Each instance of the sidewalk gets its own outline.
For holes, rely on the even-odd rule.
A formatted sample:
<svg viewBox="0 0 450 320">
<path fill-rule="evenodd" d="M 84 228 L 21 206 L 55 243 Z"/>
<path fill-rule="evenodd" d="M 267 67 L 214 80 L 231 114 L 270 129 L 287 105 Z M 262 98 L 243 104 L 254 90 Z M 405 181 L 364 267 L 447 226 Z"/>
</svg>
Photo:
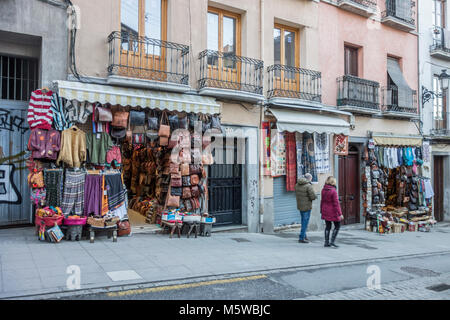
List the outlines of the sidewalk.
<svg viewBox="0 0 450 320">
<path fill-rule="evenodd" d="M 39 294 L 67 292 L 66 281 L 69 276 L 66 272 L 68 265 L 78 265 L 81 270 L 81 290 L 198 277 L 207 277 L 234 273 L 259 272 L 276 269 L 330 265 L 377 259 L 396 258 L 404 256 L 445 253 L 450 252 L 450 223 L 440 223 L 430 233 L 414 232 L 384 235 L 349 228 L 340 232 L 338 239 L 339 249 L 323 248 L 323 232 L 309 232 L 308 236 L 312 243 L 308 244 L 298 244 L 298 231 L 289 230 L 275 234 L 225 233 L 213 233 L 211 237 L 170 238 L 167 234 L 149 234 L 141 233 L 128 237 L 122 237 L 115 243 L 105 237 L 97 237 L 93 244 L 86 240 L 75 242 L 64 241 L 58 244 L 52 244 L 38 241 L 33 228 L 10 229 L 0 230 L 0 298 L 16 297 Z M 131 276 L 128 280 L 114 281 L 111 277 Z"/>
</svg>

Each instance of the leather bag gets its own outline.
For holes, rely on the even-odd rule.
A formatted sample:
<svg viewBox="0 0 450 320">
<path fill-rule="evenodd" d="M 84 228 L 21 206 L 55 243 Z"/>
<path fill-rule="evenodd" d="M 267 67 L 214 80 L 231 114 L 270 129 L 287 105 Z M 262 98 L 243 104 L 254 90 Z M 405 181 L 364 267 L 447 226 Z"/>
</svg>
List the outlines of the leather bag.
<svg viewBox="0 0 450 320">
<path fill-rule="evenodd" d="M 167 196 L 167 206 L 170 207 L 174 207 L 178 208 L 180 204 L 180 196 L 173 196 L 169 193 Z"/>
<path fill-rule="evenodd" d="M 200 174 L 202 171 L 202 166 L 198 164 L 190 164 L 189 166 L 190 174 Z"/>
<path fill-rule="evenodd" d="M 200 191 L 198 186 L 192 186 L 191 189 L 191 193 L 192 197 L 199 197 L 200 195 Z"/>
<path fill-rule="evenodd" d="M 168 125 L 167 115 L 164 111 L 161 117 L 159 129 L 158 134 L 160 137 L 164 137 L 169 138 L 170 136 L 170 125 Z"/>
<path fill-rule="evenodd" d="M 192 185 L 198 185 L 200 180 L 198 174 L 193 174 L 190 176 L 191 184 Z"/>
<path fill-rule="evenodd" d="M 131 111 L 130 112 L 130 124 L 136 126 L 144 126 L 145 124 L 145 112 L 143 111 L 139 111 L 133 110 Z"/>
<path fill-rule="evenodd" d="M 183 191 L 181 187 L 173 187 L 172 185 L 171 190 L 171 195 L 174 196 L 182 196 Z"/>
<path fill-rule="evenodd" d="M 186 116 L 183 117 L 178 119 L 179 121 L 179 128 L 182 129 L 188 129 L 188 117 Z"/>
<path fill-rule="evenodd" d="M 159 139 L 159 145 L 162 146 L 168 146 L 169 142 L 169 138 L 167 137 L 160 136 Z"/>
<path fill-rule="evenodd" d="M 113 118 L 111 110 L 109 108 L 101 107 L 96 107 L 96 109 L 95 118 L 96 122 L 112 122 L 113 120 Z"/>
<path fill-rule="evenodd" d="M 180 165 L 178 163 L 170 162 L 169 169 L 170 167 L 170 173 L 173 174 L 180 174 L 180 178 L 181 176 L 180 169 Z"/>
<path fill-rule="evenodd" d="M 125 128 L 117 127 L 112 127 L 111 130 L 111 137 L 117 139 L 121 139 L 125 138 L 127 130 L 125 126 Z"/>
<path fill-rule="evenodd" d="M 182 181 L 181 177 L 179 178 L 173 178 L 172 176 L 171 181 L 171 187 L 182 187 Z"/>
<path fill-rule="evenodd" d="M 191 186 L 191 181 L 190 176 L 182 176 L 182 186 L 185 187 Z"/>
<path fill-rule="evenodd" d="M 151 111 L 147 119 L 147 125 L 149 130 L 156 130 L 156 132 L 159 128 L 159 126 L 158 124 L 159 120 L 157 115 L 155 112 Z"/>
<path fill-rule="evenodd" d="M 111 126 L 119 128 L 127 128 L 128 126 L 128 121 L 129 113 L 124 111 L 117 111 L 113 113 L 113 119 L 111 125 Z"/>
<path fill-rule="evenodd" d="M 182 192 L 182 198 L 184 199 L 188 199 L 192 197 L 191 192 L 191 188 L 189 187 L 183 187 Z"/>
<path fill-rule="evenodd" d="M 118 228 L 118 232 L 117 233 L 119 237 L 121 236 L 125 236 L 130 234 L 131 232 L 131 228 L 130 224 L 128 220 L 123 220 L 125 221 L 119 221 L 117 224 Z"/>
<path fill-rule="evenodd" d="M 185 163 L 182 163 L 180 166 L 181 175 L 184 176 L 189 176 L 190 173 L 189 168 L 189 164 Z"/>
<path fill-rule="evenodd" d="M 174 115 L 169 115 L 169 117 L 168 117 L 171 130 L 173 131 L 177 129 L 179 129 L 179 119 L 177 114 L 172 114 Z"/>
</svg>

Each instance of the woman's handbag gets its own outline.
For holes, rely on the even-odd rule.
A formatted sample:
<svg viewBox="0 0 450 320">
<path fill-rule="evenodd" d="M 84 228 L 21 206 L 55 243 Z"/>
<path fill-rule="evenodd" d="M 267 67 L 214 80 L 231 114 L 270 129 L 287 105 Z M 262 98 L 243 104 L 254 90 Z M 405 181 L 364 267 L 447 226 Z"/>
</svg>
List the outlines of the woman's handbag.
<svg viewBox="0 0 450 320">
<path fill-rule="evenodd" d="M 191 188 L 189 187 L 183 187 L 182 190 L 182 198 L 184 199 L 188 199 L 192 197 L 191 192 Z"/>
<path fill-rule="evenodd" d="M 172 176 L 171 181 L 171 187 L 182 187 L 182 180 L 181 176 L 180 178 L 173 178 Z"/>
<path fill-rule="evenodd" d="M 173 174 L 180 174 L 180 178 L 181 176 L 180 169 L 180 165 L 178 163 L 170 162 L 170 166 L 169 164 L 170 169 L 170 173 Z"/>
<path fill-rule="evenodd" d="M 182 186 L 185 187 L 191 186 L 191 181 L 190 176 L 182 176 Z"/>
<path fill-rule="evenodd" d="M 180 196 L 173 196 L 169 193 L 167 196 L 167 206 L 170 207 L 174 207 L 178 208 L 180 204 Z"/>
<path fill-rule="evenodd" d="M 185 163 L 182 163 L 180 166 L 181 175 L 184 176 L 189 176 L 190 173 L 189 168 L 189 164 Z"/>
<path fill-rule="evenodd" d="M 96 122 L 112 122 L 113 120 L 113 118 L 111 110 L 109 108 L 101 107 L 96 107 L 96 109 L 95 118 Z"/>
<path fill-rule="evenodd" d="M 33 188 L 39 188 L 37 189 L 43 188 L 45 187 L 44 180 L 43 172 L 41 171 L 32 171 L 28 176 L 28 182 L 30 187 Z"/>
<path fill-rule="evenodd" d="M 172 131 L 176 131 L 174 130 L 179 129 L 179 119 L 177 114 L 172 114 L 174 115 L 169 115 L 168 119 L 169 119 L 170 128 Z"/>
<path fill-rule="evenodd" d="M 192 186 L 197 185 L 198 185 L 200 180 L 198 174 L 193 174 L 190 176 L 191 184 Z"/>
<path fill-rule="evenodd" d="M 151 110 L 149 117 L 148 116 L 147 121 L 148 129 L 151 130 L 156 130 L 156 132 L 159 128 L 158 121 L 158 116 L 152 111 Z"/>
<path fill-rule="evenodd" d="M 172 185 L 171 190 L 171 195 L 174 196 L 182 196 L 183 192 L 183 189 L 180 187 L 173 187 Z"/>
<path fill-rule="evenodd" d="M 169 142 L 169 138 L 167 137 L 160 136 L 159 139 L 159 145 L 162 146 L 168 146 Z"/>
<path fill-rule="evenodd" d="M 117 233 L 119 237 L 122 236 L 129 235 L 131 232 L 131 228 L 130 224 L 128 220 L 124 220 L 126 221 L 121 221 L 117 223 L 118 229 L 118 233 Z"/>
<path fill-rule="evenodd" d="M 190 174 L 200 174 L 202 171 L 202 166 L 198 164 L 190 164 L 189 166 Z"/>
<path fill-rule="evenodd" d="M 188 120 L 187 116 L 185 116 L 183 117 L 178 119 L 179 121 L 179 128 L 182 129 L 188 129 Z"/>
<path fill-rule="evenodd" d="M 145 112 L 143 111 L 130 110 L 130 124 L 136 126 L 144 126 L 145 124 Z"/>
<path fill-rule="evenodd" d="M 112 127 L 111 130 L 111 137 L 117 139 L 123 139 L 126 135 L 127 130 L 125 126 L 125 128 L 117 127 Z"/>
<path fill-rule="evenodd" d="M 129 114 L 128 112 L 121 111 L 117 111 L 113 113 L 113 119 L 111 125 L 111 126 L 119 128 L 127 128 L 128 124 L 128 120 Z"/>
<path fill-rule="evenodd" d="M 168 123 L 167 116 L 166 112 L 164 111 L 161 117 L 160 125 L 159 129 L 158 134 L 160 137 L 164 137 L 169 138 L 170 136 L 170 125 L 166 124 Z M 166 123 L 163 123 L 164 122 Z M 167 141 L 168 143 L 168 140 Z"/>
<path fill-rule="evenodd" d="M 198 186 L 192 186 L 191 189 L 191 193 L 192 197 L 199 197 L 200 195 L 200 191 Z"/>
</svg>

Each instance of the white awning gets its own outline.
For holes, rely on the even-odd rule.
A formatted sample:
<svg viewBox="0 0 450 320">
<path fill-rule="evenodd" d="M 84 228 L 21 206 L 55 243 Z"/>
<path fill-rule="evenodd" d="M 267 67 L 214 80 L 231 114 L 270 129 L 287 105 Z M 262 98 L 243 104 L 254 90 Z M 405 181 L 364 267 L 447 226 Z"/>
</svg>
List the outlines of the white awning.
<svg viewBox="0 0 450 320">
<path fill-rule="evenodd" d="M 269 111 L 277 118 L 277 129 L 280 131 L 297 132 L 301 133 L 306 132 L 311 133 L 315 132 L 317 133 L 340 134 L 349 135 L 350 129 L 350 124 L 346 121 L 338 117 L 332 117 L 334 116 L 320 114 L 313 112 L 304 112 L 286 109 L 278 109 L 270 108 Z"/>
<path fill-rule="evenodd" d="M 116 105 L 158 109 L 163 110 L 209 114 L 216 114 L 220 113 L 220 106 L 214 98 L 188 94 L 173 93 L 158 91 L 120 87 L 105 85 L 93 84 L 71 81 L 55 81 L 54 83 L 57 87 L 57 91 L 60 96 L 69 100 L 87 101 L 92 103 L 97 102 L 103 104 L 108 103 L 112 105 Z"/>
</svg>

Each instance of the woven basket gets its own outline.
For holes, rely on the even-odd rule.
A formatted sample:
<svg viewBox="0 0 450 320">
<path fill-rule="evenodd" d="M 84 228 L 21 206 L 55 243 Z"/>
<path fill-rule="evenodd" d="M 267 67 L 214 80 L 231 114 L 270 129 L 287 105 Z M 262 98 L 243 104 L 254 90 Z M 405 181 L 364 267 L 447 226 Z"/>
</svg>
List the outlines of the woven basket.
<svg viewBox="0 0 450 320">
<path fill-rule="evenodd" d="M 106 220 L 105 223 L 106 226 L 113 226 L 117 224 L 118 221 L 119 223 L 120 219 L 121 218 L 116 217 L 109 220 Z"/>
<path fill-rule="evenodd" d="M 87 224 L 88 224 L 95 227 L 104 227 L 105 225 L 105 220 L 103 218 L 99 218 L 89 217 L 87 220 Z"/>
</svg>

